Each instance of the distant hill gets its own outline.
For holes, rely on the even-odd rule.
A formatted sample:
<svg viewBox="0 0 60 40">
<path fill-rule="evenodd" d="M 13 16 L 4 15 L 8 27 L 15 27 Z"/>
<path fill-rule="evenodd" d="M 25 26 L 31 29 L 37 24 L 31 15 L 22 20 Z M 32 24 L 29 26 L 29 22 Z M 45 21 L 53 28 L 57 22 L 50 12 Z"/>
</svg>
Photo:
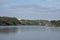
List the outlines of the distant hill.
<svg viewBox="0 0 60 40">
<path fill-rule="evenodd" d="M 0 17 L 0 25 L 16 25 L 20 24 L 19 20 L 17 18 L 13 17 Z"/>
<path fill-rule="evenodd" d="M 0 26 L 11 25 L 36 25 L 47 26 L 47 25 L 50 26 L 56 26 L 56 27 L 60 26 L 60 20 L 54 20 L 48 21 L 50 20 L 28 20 L 20 19 L 19 17 L 19 19 L 15 17 L 0 17 Z"/>
</svg>

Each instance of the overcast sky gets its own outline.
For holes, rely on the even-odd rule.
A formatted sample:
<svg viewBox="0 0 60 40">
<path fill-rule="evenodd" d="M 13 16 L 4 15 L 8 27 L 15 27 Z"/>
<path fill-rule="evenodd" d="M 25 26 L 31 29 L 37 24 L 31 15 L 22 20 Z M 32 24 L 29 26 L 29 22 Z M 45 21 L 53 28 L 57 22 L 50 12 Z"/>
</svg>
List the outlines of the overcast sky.
<svg viewBox="0 0 60 40">
<path fill-rule="evenodd" d="M 60 0 L 0 0 L 0 16 L 7 16 L 20 18 L 27 19 L 43 19 L 54 20 L 57 19 L 55 20 L 59 19 L 60 21 Z"/>
</svg>

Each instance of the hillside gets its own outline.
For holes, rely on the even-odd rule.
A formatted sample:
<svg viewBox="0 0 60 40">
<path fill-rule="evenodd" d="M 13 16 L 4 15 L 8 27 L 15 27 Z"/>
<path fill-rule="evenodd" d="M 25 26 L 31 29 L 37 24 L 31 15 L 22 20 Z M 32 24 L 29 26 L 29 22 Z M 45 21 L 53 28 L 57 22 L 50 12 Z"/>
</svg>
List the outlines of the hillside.
<svg viewBox="0 0 60 40">
<path fill-rule="evenodd" d="M 20 24 L 19 20 L 17 18 L 13 17 L 0 17 L 0 25 L 16 25 Z"/>
</svg>

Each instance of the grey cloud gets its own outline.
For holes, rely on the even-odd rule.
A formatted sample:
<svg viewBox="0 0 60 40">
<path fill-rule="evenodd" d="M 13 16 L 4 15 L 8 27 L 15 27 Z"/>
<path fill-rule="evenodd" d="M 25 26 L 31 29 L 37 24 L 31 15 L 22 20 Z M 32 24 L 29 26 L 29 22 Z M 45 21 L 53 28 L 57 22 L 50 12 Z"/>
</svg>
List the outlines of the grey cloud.
<svg viewBox="0 0 60 40">
<path fill-rule="evenodd" d="M 6 4 L 8 1 L 9 0 L 0 0 L 0 6 Z"/>
<path fill-rule="evenodd" d="M 41 17 L 46 18 L 50 18 L 48 19 L 53 18 L 54 18 L 54 17 L 59 19 L 60 13 L 60 7 L 59 6 L 55 6 L 51 4 L 52 7 L 44 6 L 37 4 L 39 5 L 8 5 L 6 4 L 8 0 L 0 0 L 0 16 L 2 12 L 3 16 L 4 15 L 12 16 L 10 15 L 15 16 L 22 16 L 22 14 L 25 18 L 25 16 L 28 17 L 26 16 L 31 17 L 29 16 L 34 17 L 32 16 L 39 18 Z M 54 0 L 51 0 L 52 3 Z M 43 5 L 45 5 L 44 3 Z M 48 5 L 50 5 L 49 3 Z M 58 1 L 59 1 L 60 0 L 58 0 Z M 58 14 L 59 14 L 59 15 L 58 16 Z M 37 15 L 37 16 L 36 17 L 36 15 Z"/>
<path fill-rule="evenodd" d="M 46 1 L 55 2 L 60 2 L 60 0 L 48 0 Z"/>
<path fill-rule="evenodd" d="M 16 12 L 21 12 L 19 11 L 24 12 L 29 12 L 40 13 L 38 12 L 42 13 L 53 12 L 59 12 L 60 10 L 60 9 L 56 9 L 52 7 L 53 8 L 49 7 L 45 7 L 38 5 L 18 5 L 16 7 L 16 5 L 11 7 L 8 9 Z"/>
<path fill-rule="evenodd" d="M 56 1 L 60 2 L 60 0 L 53 0 L 51 1 Z"/>
<path fill-rule="evenodd" d="M 0 7 L 0 8 L 2 8 L 0 9 L 0 13 L 4 14 L 4 15 L 8 15 L 8 16 L 20 16 L 20 17 L 23 17 L 26 18 L 27 17 L 27 18 L 32 18 L 33 19 L 33 18 L 41 18 L 42 17 L 42 18 L 46 18 L 49 19 L 52 18 L 53 19 L 55 18 L 55 19 L 59 19 L 59 15 L 58 14 L 60 13 L 60 9 L 57 9 L 52 7 L 45 7 L 40 5 L 13 5 L 13 6 Z M 3 9 L 1 10 L 1 9 Z"/>
<path fill-rule="evenodd" d="M 42 13 L 56 13 L 54 12 L 58 13 L 59 12 L 60 14 L 60 8 L 58 9 L 57 9 L 53 7 L 47 7 L 40 5 L 16 5 L 10 6 L 6 5 L 8 6 L 4 5 L 6 6 L 0 7 L 0 9 L 3 9 L 1 10 L 0 11 L 6 10 L 4 11 L 7 11 L 7 13 L 17 13 L 15 14 L 19 13 L 17 14 L 21 13 L 25 14 L 23 13 L 29 13 L 27 14 L 32 13 L 30 14 L 39 13 L 37 14 Z"/>
</svg>

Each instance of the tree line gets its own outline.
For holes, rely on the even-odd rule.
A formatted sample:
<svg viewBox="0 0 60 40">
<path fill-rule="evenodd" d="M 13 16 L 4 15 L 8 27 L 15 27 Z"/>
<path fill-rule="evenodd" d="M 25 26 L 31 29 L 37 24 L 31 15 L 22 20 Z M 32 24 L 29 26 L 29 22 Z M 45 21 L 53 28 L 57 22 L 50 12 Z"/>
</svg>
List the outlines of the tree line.
<svg viewBox="0 0 60 40">
<path fill-rule="evenodd" d="M 19 20 L 15 17 L 0 17 L 0 25 L 38 25 L 47 26 L 45 25 L 52 26 L 60 26 L 60 20 L 50 20 L 52 21 L 46 20 L 23 20 L 25 19 Z"/>
<path fill-rule="evenodd" d="M 20 24 L 19 20 L 16 19 L 18 18 L 12 17 L 0 17 L 0 25 L 16 25 Z"/>
</svg>

